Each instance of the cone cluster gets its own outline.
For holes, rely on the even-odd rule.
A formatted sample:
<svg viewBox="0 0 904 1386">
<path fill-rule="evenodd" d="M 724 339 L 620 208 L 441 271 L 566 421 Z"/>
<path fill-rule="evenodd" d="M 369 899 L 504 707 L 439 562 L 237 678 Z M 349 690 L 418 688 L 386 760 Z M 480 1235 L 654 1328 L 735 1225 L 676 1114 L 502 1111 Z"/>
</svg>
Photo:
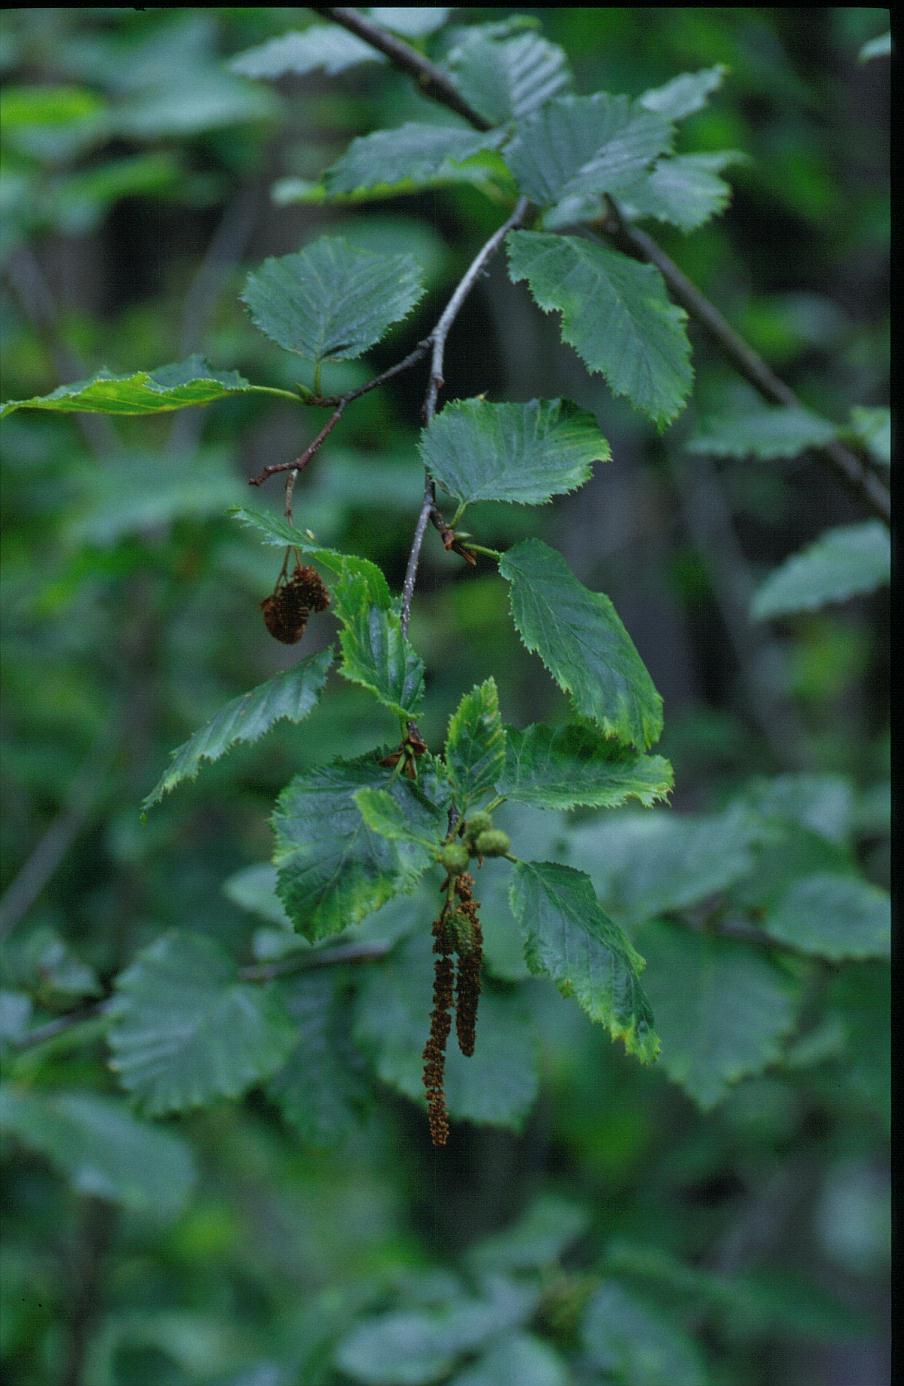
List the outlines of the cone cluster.
<svg viewBox="0 0 904 1386">
<path fill-rule="evenodd" d="M 279 580 L 273 592 L 260 603 L 267 629 L 274 638 L 286 644 L 295 644 L 302 638 L 311 612 L 321 612 L 329 606 L 329 594 L 317 571 L 311 566 L 305 566 L 297 563 L 291 578 Z"/>
</svg>

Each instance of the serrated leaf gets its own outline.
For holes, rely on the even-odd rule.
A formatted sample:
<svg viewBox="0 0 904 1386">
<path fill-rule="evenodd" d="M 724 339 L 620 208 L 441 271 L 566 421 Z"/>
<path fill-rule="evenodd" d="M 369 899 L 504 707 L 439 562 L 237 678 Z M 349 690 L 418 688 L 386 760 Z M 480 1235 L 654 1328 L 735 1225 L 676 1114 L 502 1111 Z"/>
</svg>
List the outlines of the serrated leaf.
<svg viewBox="0 0 904 1386">
<path fill-rule="evenodd" d="M 520 862 L 515 865 L 511 894 L 512 908 L 524 931 L 526 960 L 532 973 L 550 976 L 564 996 L 573 996 L 592 1020 L 605 1026 L 613 1039 L 622 1039 L 627 1051 L 646 1063 L 655 1060 L 660 1045 L 653 1027 L 653 1013 L 638 979 L 644 963 L 621 929 L 602 911 L 588 875 L 557 863 Z"/>
<path fill-rule="evenodd" d="M 215 942 L 201 935 L 172 931 L 155 940 L 117 979 L 109 1041 L 112 1054 L 111 1063 L 121 1082 L 145 1111 L 153 1115 L 205 1105 L 219 1097 L 235 1097 L 279 1067 L 287 1058 L 295 1039 L 295 1031 L 274 989 L 240 982 L 233 961 Z"/>
<path fill-rule="evenodd" d="M 454 1377 L 451 1386 L 511 1386 L 515 1382 L 520 1386 L 569 1386 L 572 1379 L 562 1358 L 544 1341 L 531 1334 L 520 1333 L 504 1337 L 495 1343 L 472 1365 Z"/>
<path fill-rule="evenodd" d="M 404 318 L 423 295 L 424 285 L 416 263 L 409 255 L 384 255 L 351 246 L 337 237 L 322 237 L 297 253 L 267 260 L 248 277 L 242 297 L 257 327 L 280 346 L 316 363 L 358 358 L 384 336 L 390 326 Z"/>
<path fill-rule="evenodd" d="M 276 79 L 289 74 L 301 76 L 320 70 L 330 77 L 364 62 L 385 62 L 385 57 L 381 52 L 353 34 L 332 24 L 315 24 L 304 30 L 288 32 L 247 50 L 230 59 L 229 65 L 234 72 L 250 77 Z"/>
<path fill-rule="evenodd" d="M 747 783 L 739 800 L 760 818 L 808 830 L 838 844 L 844 844 L 850 835 L 855 809 L 853 787 L 850 780 L 842 776 L 801 773 L 793 773 L 770 778 L 759 778 Z"/>
<path fill-rule="evenodd" d="M 685 925 L 656 922 L 646 923 L 635 936 L 648 961 L 644 980 L 655 1013 L 662 1046 L 660 1062 L 670 1077 L 704 1110 L 713 1107 L 739 1079 L 759 1072 L 780 1058 L 783 1041 L 795 1024 L 798 1000 L 797 986 L 757 945 L 710 934 L 697 933 Z"/>
<path fill-rule="evenodd" d="M 285 1064 L 265 1085 L 266 1094 L 276 1103 L 289 1125 L 309 1144 L 323 1149 L 344 1142 L 358 1124 L 370 1092 L 363 1061 L 349 1038 L 347 976 L 333 968 L 303 974 L 277 984 L 282 1001 L 296 1029 L 297 1040 Z"/>
<path fill-rule="evenodd" d="M 762 920 L 762 927 L 771 937 L 796 949 L 834 960 L 886 957 L 890 949 L 891 907 L 888 892 L 858 877 L 833 873 L 823 873 L 804 877 L 792 883 L 766 912 Z"/>
<path fill-rule="evenodd" d="M 820 448 L 837 437 L 836 426 L 802 407 L 760 405 L 735 415 L 705 421 L 685 446 L 690 452 L 701 455 L 755 457 L 761 460 L 791 459 L 812 448 Z"/>
<path fill-rule="evenodd" d="M 562 313 L 562 340 L 573 346 L 590 371 L 604 375 L 613 393 L 624 396 L 662 428 L 680 413 L 690 392 L 693 378 L 684 311 L 669 301 L 661 275 L 653 266 L 640 264 L 595 242 L 570 236 L 514 230 L 507 238 L 510 276 L 514 282 L 525 279 L 537 304 L 545 311 Z"/>
<path fill-rule="evenodd" d="M 423 696 L 424 663 L 402 630 L 400 614 L 386 593 L 375 593 L 372 582 L 360 572 L 346 571 L 342 577 L 334 593 L 334 610 L 342 624 L 340 643 L 343 659 L 341 670 L 343 676 L 367 689 L 386 707 L 405 719 L 417 716 Z"/>
<path fill-rule="evenodd" d="M 124 375 L 115 375 L 103 369 L 88 380 L 62 385 L 48 395 L 7 402 L 0 407 L 0 418 L 24 408 L 63 412 L 83 412 L 126 415 L 154 414 L 207 404 L 236 395 L 258 392 L 283 395 L 289 392 L 251 384 L 235 371 L 217 372 L 198 355 L 183 362 L 158 368 L 152 372 L 140 371 Z"/>
<path fill-rule="evenodd" d="M 421 193 L 433 189 L 466 184 L 482 192 L 495 203 L 499 201 L 501 185 L 514 184 L 508 171 L 500 156 L 493 151 L 485 151 L 460 164 L 448 161 L 433 175 L 415 179 L 404 175 L 394 182 L 378 182 L 343 192 L 333 191 L 325 182 L 288 176 L 277 180 L 271 185 L 271 196 L 277 207 L 296 204 L 315 205 L 351 206 Z"/>
<path fill-rule="evenodd" d="M 890 409 L 881 407 L 854 406 L 850 411 L 851 427 L 857 441 L 867 448 L 878 461 L 887 467 L 891 465 L 891 424 Z"/>
<path fill-rule="evenodd" d="M 168 1219 L 177 1215 L 185 1204 L 196 1176 L 191 1150 L 181 1136 L 135 1117 L 122 1101 L 79 1092 L 24 1091 L 7 1083 L 0 1092 L 0 1129 L 48 1159 L 66 1176 L 78 1194 L 103 1199 L 138 1213 Z"/>
<path fill-rule="evenodd" d="M 626 923 L 644 920 L 660 913 L 684 909 L 720 892 L 749 873 L 754 863 L 753 849 L 762 831 L 748 812 L 738 807 L 720 814 L 694 816 L 654 810 L 643 813 L 623 813 L 609 821 L 602 819 L 575 827 L 570 837 L 575 859 L 585 864 L 607 910 Z"/>
<path fill-rule="evenodd" d="M 591 1363 L 606 1374 L 605 1379 L 615 1386 L 706 1386 L 708 1378 L 696 1344 L 658 1307 L 633 1294 L 614 1281 L 607 1280 L 600 1285 L 587 1305 L 582 1316 L 581 1337 Z"/>
<path fill-rule="evenodd" d="M 890 581 L 891 547 L 889 531 L 881 521 L 875 520 L 828 530 L 815 542 L 788 559 L 766 579 L 753 598 L 751 613 L 755 618 L 764 619 L 817 609 L 829 603 L 844 601 L 853 596 L 871 592 Z"/>
<path fill-rule="evenodd" d="M 410 121 L 397 129 L 381 130 L 355 139 L 344 154 L 324 174 L 324 184 L 327 196 L 356 193 L 373 188 L 405 186 L 413 188 L 433 185 L 435 179 L 443 180 L 449 172 L 496 148 L 502 139 L 501 131 L 476 132 L 465 127 L 428 125 Z"/>
<path fill-rule="evenodd" d="M 286 931 L 291 930 L 292 925 L 276 893 L 276 869 L 269 863 L 259 863 L 247 867 L 235 873 L 224 882 L 223 891 L 227 898 L 240 908 L 255 914 Z"/>
<path fill-rule="evenodd" d="M 686 233 L 698 228 L 725 209 L 731 197 L 731 187 L 718 175 L 724 168 L 741 157 L 734 151 L 692 154 L 660 160 L 651 171 L 622 192 L 619 198 L 620 209 L 632 220 L 651 217 L 677 226 Z"/>
<path fill-rule="evenodd" d="M 379 764 L 376 754 L 353 760 L 335 762 L 296 776 L 278 798 L 273 820 L 276 839 L 274 861 L 278 869 L 278 893 L 297 929 L 311 941 L 322 939 L 359 921 L 395 895 L 410 891 L 430 863 L 430 855 L 418 843 L 392 842 L 367 827 L 355 799 L 355 792 L 366 787 L 383 788 L 405 809 L 409 802 L 421 798 L 418 789 L 402 776 L 392 780 L 390 770 Z"/>
<path fill-rule="evenodd" d="M 446 24 L 453 10 L 448 7 L 415 6 L 417 7 L 368 7 L 365 12 L 374 23 L 410 38 L 423 38 L 435 32 Z"/>
<path fill-rule="evenodd" d="M 55 928 L 45 923 L 38 923 L 20 937 L 15 938 L 4 946 L 4 969 L 9 976 L 46 1004 L 47 999 L 72 1001 L 80 998 L 99 995 L 103 990 L 94 969 L 85 963 Z"/>
<path fill-rule="evenodd" d="M 365 787 L 355 792 L 354 798 L 366 826 L 372 831 L 392 841 L 417 842 L 431 850 L 438 850 L 446 834 L 447 818 L 441 809 L 427 801 L 408 796 L 403 804 L 384 789 Z"/>
<path fill-rule="evenodd" d="M 352 574 L 361 580 L 371 602 L 387 607 L 391 602 L 389 588 L 381 569 L 371 561 L 356 555 L 348 555 L 322 546 L 281 516 L 236 507 L 229 513 L 242 524 L 254 530 L 265 543 L 279 547 L 292 546 L 339 578 Z"/>
<path fill-rule="evenodd" d="M 587 97 L 564 96 L 554 99 L 533 114 L 518 122 L 516 136 L 503 155 L 523 194 L 541 206 L 549 206 L 573 194 L 614 193 L 631 184 L 648 165 L 670 148 L 673 132 L 668 120 L 631 102 L 629 98 L 601 92 Z"/>
<path fill-rule="evenodd" d="M 498 691 L 494 680 L 490 678 L 462 697 L 450 719 L 445 751 L 445 758 L 456 799 L 456 806 L 462 815 L 495 792 L 496 781 L 503 768 L 505 756 L 505 734 L 499 710 Z"/>
<path fill-rule="evenodd" d="M 195 779 L 203 763 L 212 763 L 236 745 L 256 741 L 280 720 L 299 722 L 309 715 L 318 701 L 332 661 L 332 651 L 328 649 L 308 658 L 226 705 L 215 717 L 172 753 L 171 764 L 141 806 L 145 812 L 185 779 Z"/>
<path fill-rule="evenodd" d="M 485 986 L 481 996 L 474 1055 L 465 1058 L 453 1042 L 447 1053 L 445 1087 L 450 1118 L 519 1129 L 537 1094 L 535 1039 L 527 1003 L 522 993 Z M 433 960 L 428 919 L 422 930 L 403 943 L 387 961 L 369 970 L 358 998 L 354 1026 L 355 1040 L 373 1054 L 377 1075 L 387 1085 L 423 1106 L 424 1102 L 422 1050 L 428 1035 L 433 983 Z"/>
<path fill-rule="evenodd" d="M 562 49 L 533 32 L 498 37 L 481 27 L 466 31 L 448 55 L 445 65 L 452 76 L 458 90 L 468 103 L 493 125 L 502 125 L 511 120 L 525 117 L 571 86 L 572 79 L 567 59 Z"/>
<path fill-rule="evenodd" d="M 590 478 L 594 461 L 608 461 L 612 453 L 593 416 L 565 400 L 491 404 L 479 398 L 450 402 L 421 434 L 421 454 L 430 473 L 458 501 L 500 500 L 526 504 L 538 504 L 582 486 Z"/>
<path fill-rule="evenodd" d="M 662 730 L 662 702 L 642 661 L 607 595 L 589 590 L 574 577 L 562 556 L 538 539 L 528 539 L 505 552 L 498 570 L 511 584 L 511 603 L 514 622 L 527 649 L 538 654 L 561 689 L 570 694 L 578 714 L 595 722 L 606 736 L 625 744 L 647 747 L 658 739 Z"/>
<path fill-rule="evenodd" d="M 729 69 L 720 63 L 711 68 L 680 74 L 662 86 L 644 92 L 638 100 L 640 105 L 672 121 L 682 119 L 705 107 L 711 93 L 720 87 Z"/>
<path fill-rule="evenodd" d="M 593 727 L 580 723 L 569 723 L 553 727 L 536 723 L 522 731 L 508 727 L 505 768 L 498 782 L 499 791 L 512 799 L 546 808 L 616 807 L 633 797 L 647 807 L 667 797 L 673 786 L 673 773 L 669 762 L 660 756 L 648 756 L 627 750 L 601 737 Z"/>
<path fill-rule="evenodd" d="M 589 1223 L 589 1217 L 585 1209 L 554 1194 L 541 1194 L 513 1224 L 479 1243 L 468 1252 L 468 1263 L 479 1270 L 503 1272 L 542 1269 L 558 1261 L 566 1249 L 583 1234 Z"/>
</svg>

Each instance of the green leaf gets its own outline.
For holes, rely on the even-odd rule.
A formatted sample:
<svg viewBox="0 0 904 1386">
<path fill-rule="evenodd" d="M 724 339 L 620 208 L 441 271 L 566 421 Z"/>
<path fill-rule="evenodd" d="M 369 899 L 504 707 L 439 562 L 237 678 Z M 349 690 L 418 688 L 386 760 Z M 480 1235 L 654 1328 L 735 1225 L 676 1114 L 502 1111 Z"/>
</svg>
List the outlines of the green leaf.
<svg viewBox="0 0 904 1386">
<path fill-rule="evenodd" d="M 416 7 L 369 7 L 364 11 L 374 23 L 410 38 L 423 38 L 435 32 L 446 24 L 452 12 L 450 7 L 438 7 L 418 6 Z"/>
<path fill-rule="evenodd" d="M 390 326 L 405 317 L 422 296 L 424 287 L 417 265 L 409 255 L 384 255 L 353 247 L 338 237 L 322 237 L 295 254 L 269 259 L 248 277 L 242 297 L 257 327 L 280 346 L 314 362 L 359 358 L 385 335 Z"/>
<path fill-rule="evenodd" d="M 584 861 L 606 908 L 625 924 L 643 920 L 660 913 L 681 910 L 705 900 L 745 876 L 753 866 L 753 848 L 761 830 L 748 812 L 734 807 L 722 814 L 694 816 L 654 810 L 643 813 L 624 813 L 609 821 L 600 819 L 574 828 L 570 838 L 576 860 Z"/>
<path fill-rule="evenodd" d="M 670 302 L 660 273 L 651 265 L 642 265 L 595 242 L 564 235 L 514 231 L 507 238 L 510 277 L 515 282 L 526 278 L 534 299 L 544 311 L 562 313 L 562 340 L 573 346 L 591 372 L 603 374 L 614 394 L 624 396 L 662 428 L 681 412 L 693 381 L 685 312 Z"/>
<path fill-rule="evenodd" d="M 887 956 L 890 948 L 891 908 L 888 892 L 857 877 L 832 873 L 823 873 L 805 877 L 792 883 L 765 914 L 761 925 L 771 937 L 794 948 L 833 960 L 870 958 Z"/>
<path fill-rule="evenodd" d="M 498 691 L 494 680 L 490 678 L 462 697 L 450 719 L 445 751 L 445 758 L 456 799 L 456 805 L 461 815 L 493 795 L 505 758 L 505 733 L 499 711 Z"/>
<path fill-rule="evenodd" d="M 711 934 L 699 934 L 686 926 L 656 922 L 646 923 L 635 936 L 647 959 L 645 982 L 653 1006 L 662 1043 L 660 1064 L 703 1110 L 713 1107 L 740 1078 L 760 1072 L 781 1057 L 782 1043 L 795 1024 L 798 998 L 794 981 L 770 961 L 760 946 Z"/>
<path fill-rule="evenodd" d="M 616 1386 L 707 1386 L 707 1374 L 695 1343 L 663 1311 L 611 1281 L 603 1281 L 584 1310 L 581 1329 L 583 1342 L 591 1363 L 606 1374 L 606 1380 Z"/>
<path fill-rule="evenodd" d="M 240 908 L 254 914 L 286 931 L 292 930 L 292 926 L 283 906 L 276 893 L 277 875 L 275 867 L 269 863 L 257 863 L 242 869 L 231 876 L 224 882 L 223 891 L 227 898 Z"/>
<path fill-rule="evenodd" d="M 299 723 L 312 711 L 319 697 L 332 661 L 332 650 L 326 650 L 308 658 L 226 705 L 215 717 L 172 753 L 171 764 L 141 806 L 145 812 L 183 780 L 196 778 L 203 764 L 217 760 L 235 745 L 256 741 L 281 719 Z"/>
<path fill-rule="evenodd" d="M 390 778 L 391 772 L 372 754 L 355 760 L 339 761 L 296 776 L 278 798 L 273 823 L 276 839 L 274 861 L 278 868 L 278 893 L 297 929 L 311 941 L 322 939 L 358 922 L 395 895 L 410 891 L 430 863 L 430 855 L 417 843 L 390 841 L 366 825 L 354 796 L 359 789 L 371 787 L 385 789 L 401 806 L 405 817 L 418 811 L 419 790 L 403 777 Z"/>
<path fill-rule="evenodd" d="M 468 1252 L 468 1262 L 478 1270 L 504 1272 L 543 1269 L 557 1262 L 570 1245 L 583 1235 L 589 1223 L 588 1213 L 572 1202 L 553 1194 L 541 1194 L 528 1208 L 515 1223 L 479 1243 Z"/>
<path fill-rule="evenodd" d="M 55 928 L 46 923 L 38 923 L 28 932 L 4 945 L 4 969 L 10 977 L 42 1002 L 63 1000 L 69 1003 L 82 998 L 101 995 L 102 989 L 95 970 L 84 962 Z"/>
<path fill-rule="evenodd" d="M 279 1107 L 285 1120 L 307 1144 L 324 1149 L 342 1143 L 358 1125 L 370 1091 L 361 1057 L 350 1040 L 348 1022 L 348 976 L 336 968 L 304 974 L 277 984 L 284 1006 L 296 1028 L 297 1041 L 284 1066 L 265 1084 L 266 1093 Z"/>
<path fill-rule="evenodd" d="M 572 1379 L 561 1357 L 547 1343 L 531 1334 L 521 1333 L 507 1337 L 503 1337 L 485 1352 L 473 1365 L 454 1377 L 451 1386 L 511 1386 L 514 1382 L 521 1386 L 568 1386 Z"/>
<path fill-rule="evenodd" d="M 862 44 L 858 57 L 859 63 L 864 63 L 878 57 L 890 57 L 892 52 L 892 43 L 890 30 Z"/>
<path fill-rule="evenodd" d="M 154 1115 L 205 1105 L 219 1097 L 235 1097 L 279 1067 L 292 1049 L 296 1033 L 274 989 L 240 982 L 233 961 L 215 942 L 201 935 L 171 931 L 157 939 L 117 978 L 112 1027 L 109 1034 L 113 1070 L 144 1111 Z"/>
<path fill-rule="evenodd" d="M 319 70 L 331 77 L 361 63 L 386 61 L 384 55 L 363 40 L 333 24 L 315 24 L 304 30 L 288 32 L 247 50 L 230 59 L 229 66 L 235 72 L 247 77 L 277 79 L 289 74 L 304 76 Z"/>
<path fill-rule="evenodd" d="M 422 187 L 435 185 L 435 180 L 445 181 L 449 172 L 495 149 L 501 141 L 501 131 L 476 132 L 465 127 L 431 125 L 409 122 L 395 129 L 382 130 L 354 139 L 347 151 L 324 174 L 324 184 L 328 198 L 340 194 L 358 193 L 371 188 Z"/>
<path fill-rule="evenodd" d="M 582 486 L 590 478 L 594 461 L 608 461 L 612 453 L 593 416 L 564 400 L 491 404 L 479 398 L 450 402 L 421 434 L 421 453 L 426 467 L 453 497 L 464 504 L 489 499 L 535 505 Z"/>
<path fill-rule="evenodd" d="M 733 151 L 679 156 L 659 161 L 651 171 L 621 193 L 619 200 L 620 209 L 632 220 L 649 217 L 678 226 L 685 233 L 695 230 L 725 209 L 731 199 L 731 187 L 717 175 L 728 165 L 742 157 Z"/>
<path fill-rule="evenodd" d="M 116 415 L 140 415 L 167 412 L 210 403 L 236 395 L 256 392 L 285 395 L 289 392 L 249 384 L 237 371 L 216 372 L 198 355 L 183 362 L 159 368 L 152 372 L 140 371 L 126 375 L 114 375 L 104 369 L 89 380 L 63 385 L 48 395 L 7 402 L 0 408 L 0 418 L 23 408 L 65 412 L 89 412 Z"/>
<path fill-rule="evenodd" d="M 512 908 L 524 931 L 526 960 L 532 973 L 550 976 L 564 996 L 573 996 L 592 1020 L 605 1026 L 613 1039 L 622 1039 L 627 1050 L 645 1063 L 655 1060 L 660 1043 L 653 1027 L 653 1015 L 638 978 L 644 963 L 620 928 L 602 911 L 588 876 L 568 866 L 552 863 L 520 862 L 515 865 L 511 896 Z"/>
<path fill-rule="evenodd" d="M 729 69 L 720 63 L 713 67 L 679 75 L 662 86 L 644 92 L 638 100 L 639 104 L 671 121 L 678 120 L 696 112 L 705 106 L 711 93 L 720 87 Z"/>
<path fill-rule="evenodd" d="M 23 992 L 0 988 L 0 1045 L 18 1043 L 27 1033 L 31 1019 L 33 1007 L 32 999 Z"/>
<path fill-rule="evenodd" d="M 372 561 L 353 555 L 347 555 L 319 545 L 308 532 L 301 531 L 281 516 L 236 507 L 230 514 L 242 524 L 256 531 L 265 543 L 282 548 L 291 545 L 339 578 L 352 574 L 361 579 L 370 601 L 382 607 L 391 605 L 390 589 L 382 572 Z"/>
<path fill-rule="evenodd" d="M 535 1098 L 537 1089 L 535 1037 L 525 996 L 517 990 L 499 990 L 485 984 L 480 1000 L 475 1053 L 464 1058 L 453 1039 L 448 1048 L 445 1079 L 447 1103 L 450 1118 L 519 1129 Z M 391 1088 L 424 1106 L 422 1051 L 429 1032 L 433 982 L 433 957 L 427 919 L 422 930 L 403 943 L 386 962 L 369 968 L 358 998 L 354 1026 L 355 1040 L 373 1054 L 378 1077 Z"/>
<path fill-rule="evenodd" d="M 493 125 L 503 125 L 512 120 L 522 119 L 571 86 L 572 79 L 567 59 L 562 49 L 535 33 L 529 32 L 498 38 L 479 26 L 465 32 L 448 56 L 445 65 L 451 74 L 458 90 L 468 103 Z"/>
<path fill-rule="evenodd" d="M 636 180 L 639 173 L 671 146 L 673 130 L 668 121 L 630 101 L 627 96 L 613 96 L 602 92 L 586 97 L 563 96 L 553 100 L 518 123 L 516 136 L 504 153 L 505 160 L 517 180 L 522 193 L 541 206 L 549 206 L 572 194 L 616 193 Z"/>
<path fill-rule="evenodd" d="M 424 663 L 403 632 L 399 613 L 387 593 L 375 593 L 373 583 L 361 572 L 347 571 L 341 578 L 334 595 L 334 610 L 342 624 L 340 643 L 343 659 L 341 670 L 343 676 L 369 690 L 383 705 L 403 718 L 412 718 L 416 716 L 423 698 Z"/>
<path fill-rule="evenodd" d="M 745 786 L 740 801 L 761 819 L 808 830 L 838 844 L 844 844 L 850 835 L 855 810 L 853 785 L 844 776 L 793 773 L 770 778 L 756 778 Z"/>
<path fill-rule="evenodd" d="M 658 739 L 662 730 L 662 703 L 649 674 L 608 597 L 585 588 L 571 572 L 562 556 L 538 539 L 525 540 L 507 551 L 500 562 L 499 571 L 510 583 L 513 619 L 527 649 L 538 654 L 558 685 L 571 696 L 578 714 L 595 722 L 606 735 L 626 744 L 647 747 Z"/>
<path fill-rule="evenodd" d="M 867 448 L 878 461 L 887 467 L 891 465 L 891 424 L 890 409 L 881 407 L 854 406 L 850 411 L 851 427 L 855 440 Z"/>
<path fill-rule="evenodd" d="M 505 770 L 498 780 L 499 791 L 512 799 L 542 807 L 566 809 L 578 806 L 609 808 L 618 806 L 632 797 L 647 807 L 667 797 L 673 786 L 673 773 L 669 762 L 660 756 L 649 756 L 623 749 L 613 742 L 602 739 L 594 728 L 582 723 L 569 723 L 553 727 L 536 723 L 522 731 L 508 727 Z"/>
<path fill-rule="evenodd" d="M 891 547 L 889 531 L 881 521 L 874 520 L 828 530 L 815 542 L 788 559 L 766 579 L 755 594 L 750 613 L 761 620 L 819 608 L 827 603 L 844 601 L 852 596 L 871 592 L 890 581 Z"/>
<path fill-rule="evenodd" d="M 739 414 L 705 421 L 686 445 L 690 452 L 701 455 L 755 457 L 761 460 L 791 459 L 811 448 L 820 448 L 837 437 L 836 426 L 802 407 L 759 405 Z"/>
<path fill-rule="evenodd" d="M 384 789 L 366 787 L 355 792 L 354 798 L 366 826 L 372 831 L 391 841 L 417 842 L 431 850 L 438 850 L 446 834 L 447 820 L 445 813 L 435 805 L 409 795 L 401 802 Z"/>
<path fill-rule="evenodd" d="M 185 1205 L 195 1179 L 193 1159 L 187 1143 L 175 1133 L 135 1118 L 122 1101 L 76 1092 L 23 1091 L 9 1084 L 0 1089 L 0 1128 L 52 1162 L 65 1175 L 78 1194 L 103 1199 L 138 1213 L 156 1215 L 164 1220 L 175 1217 Z"/>
</svg>

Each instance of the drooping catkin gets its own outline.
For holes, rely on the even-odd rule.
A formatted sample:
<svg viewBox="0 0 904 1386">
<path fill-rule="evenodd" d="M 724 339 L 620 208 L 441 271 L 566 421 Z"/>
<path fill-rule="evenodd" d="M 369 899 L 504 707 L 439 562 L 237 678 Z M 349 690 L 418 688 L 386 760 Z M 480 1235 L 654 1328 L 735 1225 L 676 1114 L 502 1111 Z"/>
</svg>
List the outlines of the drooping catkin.
<svg viewBox="0 0 904 1386">
<path fill-rule="evenodd" d="M 449 1126 L 444 1087 L 444 1074 L 447 1042 L 451 1028 L 451 1010 L 453 1003 L 454 965 L 452 956 L 453 944 L 448 925 L 449 903 L 447 899 L 433 927 L 435 961 L 434 967 L 433 1006 L 431 1014 L 429 1035 L 423 1051 L 423 1078 L 428 1104 L 428 1120 L 432 1142 L 435 1147 L 446 1146 L 449 1134 Z"/>
<path fill-rule="evenodd" d="M 477 1016 L 481 985 L 482 947 L 483 941 L 477 901 L 471 896 L 475 878 L 468 873 L 463 873 L 456 878 L 455 889 L 459 902 L 456 912 L 456 924 L 455 935 L 458 958 L 456 985 L 456 1030 L 459 1047 L 463 1055 L 470 1057 L 474 1054 Z"/>
</svg>

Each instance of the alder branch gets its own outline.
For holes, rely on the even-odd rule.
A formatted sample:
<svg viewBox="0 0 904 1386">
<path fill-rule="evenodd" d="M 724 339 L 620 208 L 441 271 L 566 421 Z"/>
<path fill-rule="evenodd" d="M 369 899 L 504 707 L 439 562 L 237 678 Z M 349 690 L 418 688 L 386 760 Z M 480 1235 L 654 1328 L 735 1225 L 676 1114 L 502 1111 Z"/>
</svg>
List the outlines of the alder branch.
<svg viewBox="0 0 904 1386">
<path fill-rule="evenodd" d="M 674 298 L 707 332 L 732 365 L 768 402 L 799 407 L 799 396 L 779 378 L 733 328 L 710 300 L 693 284 L 650 235 L 625 221 L 609 198 L 612 215 L 600 227 L 621 250 L 657 266 Z M 479 131 L 491 128 L 481 115 L 469 107 L 446 75 L 415 50 L 350 9 L 321 7 L 316 10 L 384 53 L 393 65 L 414 77 L 426 95 L 464 116 Z M 887 522 L 890 517 L 890 494 L 884 483 L 856 454 L 839 442 L 831 442 L 813 452 L 827 461 L 838 476 Z"/>
</svg>

